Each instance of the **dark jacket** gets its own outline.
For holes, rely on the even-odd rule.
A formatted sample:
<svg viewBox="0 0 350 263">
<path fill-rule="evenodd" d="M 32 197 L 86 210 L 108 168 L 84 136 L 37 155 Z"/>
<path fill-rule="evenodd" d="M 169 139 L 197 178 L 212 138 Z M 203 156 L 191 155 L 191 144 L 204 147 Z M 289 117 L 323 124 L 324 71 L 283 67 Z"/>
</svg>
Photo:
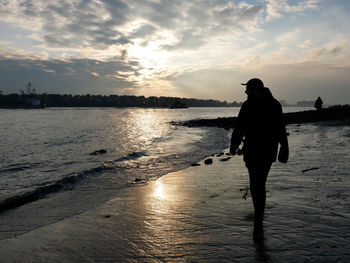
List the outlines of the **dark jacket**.
<svg viewBox="0 0 350 263">
<path fill-rule="evenodd" d="M 264 88 L 261 97 L 250 97 L 243 103 L 236 121 L 235 129 L 232 134 L 230 152 L 234 155 L 244 137 L 243 155 L 245 163 L 271 163 L 276 161 L 278 149 L 278 145 L 281 144 L 280 155 L 282 152 L 281 162 L 287 162 L 288 156 L 288 143 L 285 125 L 284 122 L 282 108 L 280 104 L 272 95 L 268 88 Z"/>
</svg>

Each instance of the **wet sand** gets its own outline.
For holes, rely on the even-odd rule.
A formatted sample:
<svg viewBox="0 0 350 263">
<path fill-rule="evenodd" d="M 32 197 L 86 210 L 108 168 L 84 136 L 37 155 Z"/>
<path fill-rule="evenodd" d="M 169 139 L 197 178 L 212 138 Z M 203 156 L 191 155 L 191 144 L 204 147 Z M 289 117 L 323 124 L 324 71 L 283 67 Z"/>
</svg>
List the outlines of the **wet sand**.
<svg viewBox="0 0 350 263">
<path fill-rule="evenodd" d="M 227 162 L 221 162 L 222 157 L 213 157 L 214 164 L 193 167 L 169 174 L 147 184 L 123 190 L 115 194 L 117 197 L 94 209 L 64 220 L 9 239 L 0 241 L 0 262 L 350 262 L 350 224 L 349 214 L 339 207 L 339 212 L 328 211 L 326 205 L 321 209 L 314 205 L 319 201 L 307 191 L 316 185 L 306 187 L 295 178 L 288 180 L 293 164 L 288 165 L 274 164 L 269 177 L 266 216 L 264 224 L 264 232 L 255 239 L 253 235 L 252 206 L 249 192 L 245 199 L 248 176 L 241 157 L 237 156 Z M 287 184 L 281 183 L 281 174 Z M 317 169 L 308 173 L 318 173 Z"/>
</svg>

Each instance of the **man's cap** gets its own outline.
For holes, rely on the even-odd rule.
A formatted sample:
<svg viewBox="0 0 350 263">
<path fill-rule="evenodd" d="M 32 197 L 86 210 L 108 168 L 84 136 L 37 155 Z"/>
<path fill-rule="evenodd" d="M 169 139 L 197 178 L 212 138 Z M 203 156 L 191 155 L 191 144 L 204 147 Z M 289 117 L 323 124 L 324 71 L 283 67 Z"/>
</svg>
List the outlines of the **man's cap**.
<svg viewBox="0 0 350 263">
<path fill-rule="evenodd" d="M 255 89 L 260 89 L 264 88 L 264 84 L 263 83 L 260 79 L 256 78 L 254 78 L 250 79 L 247 83 L 241 83 L 241 85 L 247 86 L 247 87 Z"/>
</svg>

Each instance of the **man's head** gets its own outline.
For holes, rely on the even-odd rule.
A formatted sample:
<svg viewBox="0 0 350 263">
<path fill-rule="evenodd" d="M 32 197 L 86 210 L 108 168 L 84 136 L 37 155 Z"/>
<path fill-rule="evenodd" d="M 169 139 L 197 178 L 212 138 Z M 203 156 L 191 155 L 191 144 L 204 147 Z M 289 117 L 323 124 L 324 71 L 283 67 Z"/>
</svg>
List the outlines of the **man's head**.
<svg viewBox="0 0 350 263">
<path fill-rule="evenodd" d="M 246 90 L 245 93 L 249 96 L 253 95 L 254 96 L 258 96 L 264 88 L 264 84 L 263 83 L 260 79 L 256 78 L 252 78 L 246 83 L 244 83 L 240 84 L 246 86 Z"/>
</svg>

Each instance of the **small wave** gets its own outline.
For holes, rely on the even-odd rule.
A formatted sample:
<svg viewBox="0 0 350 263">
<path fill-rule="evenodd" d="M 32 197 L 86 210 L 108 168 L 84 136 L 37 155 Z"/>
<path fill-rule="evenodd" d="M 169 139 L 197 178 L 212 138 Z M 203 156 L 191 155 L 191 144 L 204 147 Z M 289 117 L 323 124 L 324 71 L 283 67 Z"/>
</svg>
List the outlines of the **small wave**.
<svg viewBox="0 0 350 263">
<path fill-rule="evenodd" d="M 6 167 L 2 169 L 0 169 L 0 173 L 14 172 L 21 171 L 34 168 L 40 165 L 40 163 L 25 163 L 23 164 L 13 164 Z"/>
<path fill-rule="evenodd" d="M 72 175 L 59 180 L 51 184 L 39 187 L 31 191 L 11 197 L 4 200 L 0 203 L 0 213 L 1 213 L 7 210 L 12 209 L 37 200 L 42 198 L 48 195 L 62 190 L 75 183 L 83 177 L 83 174 L 76 175 Z"/>
<path fill-rule="evenodd" d="M 129 154 L 126 156 L 124 156 L 113 161 L 113 162 L 118 163 L 116 162 L 121 162 L 130 160 L 134 160 L 140 158 L 144 156 L 149 156 L 145 153 L 143 152 L 134 152 L 130 154 Z"/>
<path fill-rule="evenodd" d="M 77 174 L 67 176 L 54 182 L 48 183 L 46 185 L 38 184 L 36 189 L 14 196 L 8 198 L 0 202 L 0 213 L 10 209 L 13 209 L 26 204 L 43 198 L 50 194 L 69 189 L 73 186 L 78 182 L 88 176 L 100 174 L 107 170 L 115 169 L 118 167 L 116 163 L 130 160 L 134 160 L 143 156 L 147 156 L 147 154 L 143 152 L 134 152 L 122 157 L 117 159 L 113 161 L 104 162 L 101 166 L 92 168 L 81 172 Z M 13 169 L 17 168 L 20 169 L 20 167 L 14 167 Z"/>
</svg>

